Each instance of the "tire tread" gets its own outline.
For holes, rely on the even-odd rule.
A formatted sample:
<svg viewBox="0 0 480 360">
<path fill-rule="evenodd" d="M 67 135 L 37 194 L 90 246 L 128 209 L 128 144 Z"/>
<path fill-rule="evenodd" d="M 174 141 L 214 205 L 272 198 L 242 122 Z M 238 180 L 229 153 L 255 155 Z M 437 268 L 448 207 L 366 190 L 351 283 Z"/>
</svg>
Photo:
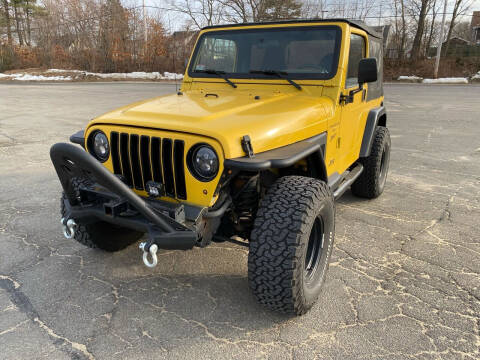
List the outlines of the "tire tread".
<svg viewBox="0 0 480 360">
<path fill-rule="evenodd" d="M 370 155 L 364 158 L 360 158 L 359 161 L 363 166 L 363 171 L 356 181 L 352 184 L 351 189 L 352 193 L 356 196 L 371 199 L 378 197 L 383 192 L 383 188 L 380 187 L 379 178 L 382 152 L 386 142 L 390 142 L 390 137 L 388 128 L 379 126 L 377 126 L 372 146 Z"/>
<path fill-rule="evenodd" d="M 273 310 L 300 315 L 308 311 L 314 302 L 308 303 L 303 296 L 303 260 L 304 245 L 300 238 L 305 235 L 309 236 L 311 225 L 315 217 L 315 208 L 324 201 L 331 202 L 333 207 L 333 196 L 328 185 L 324 182 L 316 179 L 298 176 L 284 176 L 274 183 L 260 203 L 250 241 L 250 249 L 248 263 L 250 287 L 256 299 L 262 304 Z"/>
</svg>

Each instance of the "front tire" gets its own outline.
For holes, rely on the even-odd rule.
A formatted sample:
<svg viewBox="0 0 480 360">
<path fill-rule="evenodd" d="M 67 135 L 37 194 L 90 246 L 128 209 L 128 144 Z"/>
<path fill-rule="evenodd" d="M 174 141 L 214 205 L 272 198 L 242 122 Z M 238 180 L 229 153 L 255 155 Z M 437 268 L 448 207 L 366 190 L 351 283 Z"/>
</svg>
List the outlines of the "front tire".
<svg viewBox="0 0 480 360">
<path fill-rule="evenodd" d="M 335 210 L 333 196 L 326 182 L 299 176 L 285 176 L 275 182 L 261 201 L 251 236 L 248 263 L 248 272 L 250 288 L 258 301 L 272 310 L 299 315 L 306 313 L 316 301 L 324 281 L 333 247 L 335 223 Z"/>
<path fill-rule="evenodd" d="M 356 181 L 352 184 L 351 189 L 352 193 L 356 196 L 371 199 L 375 198 L 382 194 L 385 186 L 389 166 L 391 142 L 388 128 L 379 126 L 377 126 L 374 139 L 372 146 L 370 155 L 368 157 L 362 158 L 358 161 L 365 167 L 363 171 Z"/>
<path fill-rule="evenodd" d="M 143 236 L 143 233 L 128 229 L 105 222 L 101 221 L 85 223 L 77 221 L 77 226 L 74 235 L 75 240 L 85 246 L 92 248 L 96 248 L 110 252 L 115 252 L 123 249 L 135 242 Z M 80 186 L 89 186 L 89 180 L 76 178 L 72 180 L 72 188 L 76 197 L 80 199 Z M 62 193 L 61 202 L 61 214 L 63 219 L 66 213 L 65 201 L 69 201 L 64 193 Z"/>
</svg>

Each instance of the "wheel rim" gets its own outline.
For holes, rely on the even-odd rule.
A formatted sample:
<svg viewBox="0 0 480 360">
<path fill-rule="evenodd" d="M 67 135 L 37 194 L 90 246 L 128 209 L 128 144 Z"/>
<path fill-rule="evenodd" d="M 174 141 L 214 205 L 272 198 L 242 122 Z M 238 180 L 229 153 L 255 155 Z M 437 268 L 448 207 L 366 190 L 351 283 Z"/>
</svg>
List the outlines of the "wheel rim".
<svg viewBox="0 0 480 360">
<path fill-rule="evenodd" d="M 383 149 L 382 154 L 380 165 L 379 184 L 382 189 L 386 181 L 387 169 L 388 171 L 389 156 L 388 145 L 385 145 Z"/>
<path fill-rule="evenodd" d="M 319 265 L 323 250 L 325 235 L 323 218 L 320 216 L 315 219 L 310 235 L 305 259 L 305 276 L 307 284 L 312 282 L 314 279 L 316 274 L 319 269 Z"/>
</svg>

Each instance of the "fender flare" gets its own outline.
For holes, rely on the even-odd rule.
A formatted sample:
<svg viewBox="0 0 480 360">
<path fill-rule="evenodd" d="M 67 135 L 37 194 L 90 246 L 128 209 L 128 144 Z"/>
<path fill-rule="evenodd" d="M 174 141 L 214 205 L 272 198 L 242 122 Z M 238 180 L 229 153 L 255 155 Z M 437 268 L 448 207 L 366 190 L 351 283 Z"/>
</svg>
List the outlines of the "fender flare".
<svg viewBox="0 0 480 360">
<path fill-rule="evenodd" d="M 247 156 L 225 160 L 224 163 L 225 168 L 242 171 L 249 171 L 256 172 L 274 168 L 285 168 L 293 165 L 300 160 L 305 159 L 309 162 L 309 166 L 313 166 L 314 176 L 326 181 L 326 169 L 324 159 L 327 137 L 327 132 L 322 133 L 307 139 L 288 145 L 256 154 L 253 158 Z"/>
<path fill-rule="evenodd" d="M 381 106 L 373 109 L 369 112 L 366 123 L 361 146 L 360 151 L 359 157 L 367 157 L 370 155 L 371 147 L 377 125 L 386 126 L 386 109 L 382 104 Z M 380 120 L 383 116 L 385 118 L 385 122 L 381 122 Z"/>
</svg>

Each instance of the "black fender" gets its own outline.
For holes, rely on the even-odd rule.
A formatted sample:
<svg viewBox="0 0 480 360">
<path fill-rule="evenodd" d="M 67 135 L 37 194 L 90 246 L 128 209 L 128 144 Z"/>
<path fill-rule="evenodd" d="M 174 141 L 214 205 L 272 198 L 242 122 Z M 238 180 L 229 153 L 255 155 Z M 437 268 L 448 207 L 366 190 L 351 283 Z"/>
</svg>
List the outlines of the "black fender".
<svg viewBox="0 0 480 360">
<path fill-rule="evenodd" d="M 250 171 L 255 172 L 262 171 L 273 168 L 285 168 L 293 165 L 303 159 L 307 159 L 309 168 L 313 169 L 313 176 L 326 181 L 326 170 L 324 158 L 327 137 L 327 133 L 325 132 L 315 136 L 292 144 L 256 154 L 252 157 L 247 156 L 225 160 L 224 163 L 225 168 L 241 171 Z"/>
<path fill-rule="evenodd" d="M 359 157 L 367 157 L 370 155 L 371 147 L 377 125 L 386 126 L 386 110 L 383 105 L 373 109 L 369 112 L 366 123 L 362 142 Z"/>
</svg>

